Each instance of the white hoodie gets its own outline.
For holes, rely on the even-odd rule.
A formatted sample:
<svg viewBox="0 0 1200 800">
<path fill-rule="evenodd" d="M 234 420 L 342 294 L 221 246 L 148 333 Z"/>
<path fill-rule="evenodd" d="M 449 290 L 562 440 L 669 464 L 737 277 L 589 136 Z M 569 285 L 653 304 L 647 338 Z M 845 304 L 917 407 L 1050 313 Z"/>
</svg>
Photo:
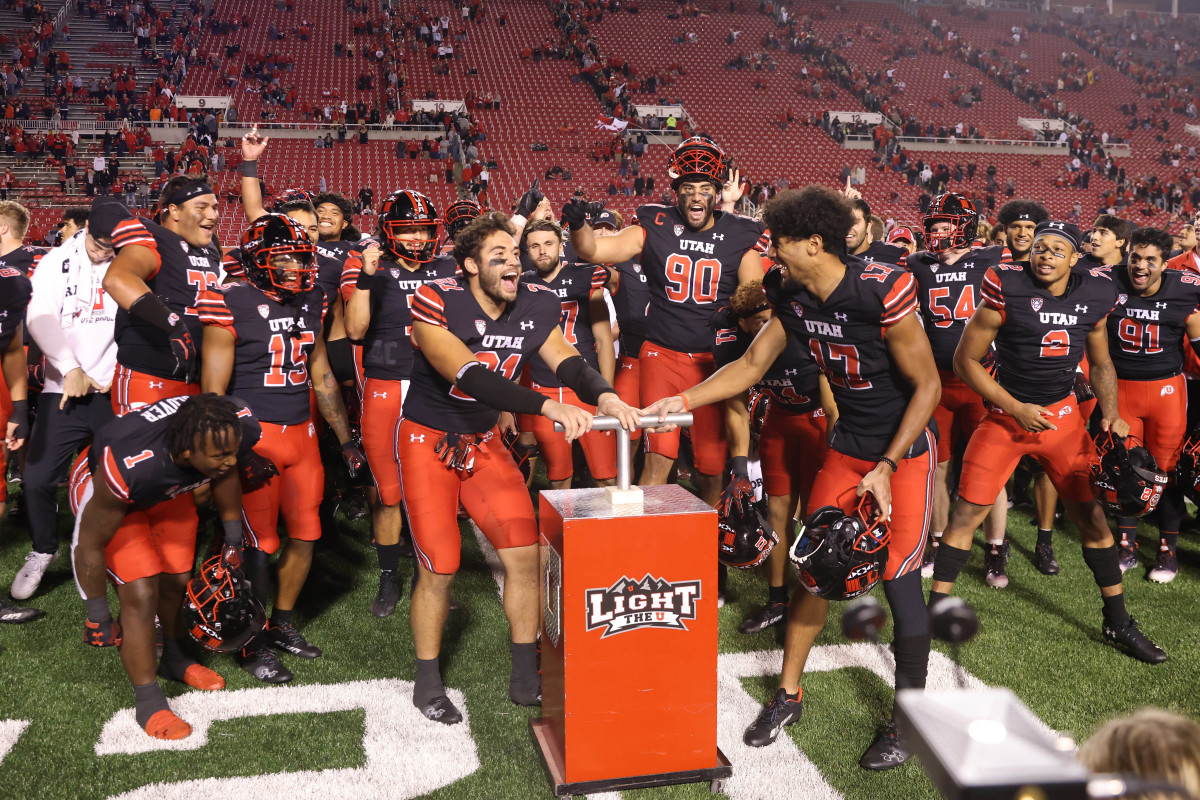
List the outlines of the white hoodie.
<svg viewBox="0 0 1200 800">
<path fill-rule="evenodd" d="M 115 319 L 118 307 L 117 302 L 102 289 L 102 282 L 111 261 L 93 264 L 85 248 L 86 231 L 79 231 L 66 242 L 45 255 L 31 277 L 33 293 L 26 315 L 26 327 L 46 358 L 45 392 L 62 393 L 64 376 L 73 369 L 80 368 L 99 385 L 107 387 L 111 384 L 116 366 Z"/>
</svg>

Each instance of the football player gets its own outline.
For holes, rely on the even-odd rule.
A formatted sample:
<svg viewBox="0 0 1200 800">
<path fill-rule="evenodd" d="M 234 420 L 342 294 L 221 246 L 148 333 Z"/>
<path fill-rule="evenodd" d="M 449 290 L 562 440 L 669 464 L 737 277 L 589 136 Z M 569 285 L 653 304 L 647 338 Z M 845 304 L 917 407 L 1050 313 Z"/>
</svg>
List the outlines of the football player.
<svg viewBox="0 0 1200 800">
<path fill-rule="evenodd" d="M 973 534 L 1022 455 L 1037 457 L 1050 477 L 1082 539 L 1084 560 L 1093 574 L 1102 595 L 1105 639 L 1134 657 L 1152 664 L 1166 660 L 1166 654 L 1142 632 L 1125 608 L 1117 549 L 1100 506 L 1093 497 L 1090 483 L 1091 465 L 1096 453 L 1073 393 L 1076 370 L 1086 350 L 1091 366 L 1091 382 L 1098 400 L 1101 430 L 1125 437 L 1130 425 L 1119 416 L 1116 377 L 1109 351 L 1106 317 L 1117 307 L 1118 291 L 1110 278 L 1099 271 L 1073 270 L 1079 258 L 1080 229 L 1068 222 L 1046 220 L 1037 225 L 1029 267 L 1001 266 L 989 270 L 981 287 L 982 301 L 966 327 L 954 357 L 955 373 L 988 403 L 989 412 L 968 443 L 959 484 L 959 499 L 936 556 L 929 605 L 946 596 L 967 560 Z M 983 365 L 994 343 L 998 367 L 995 376 Z"/>
<path fill-rule="evenodd" d="M 729 168 L 725 152 L 709 139 L 695 136 L 678 145 L 668 167 L 677 201 L 675 206 L 645 205 L 636 210 L 638 225 L 606 237 L 597 237 L 587 218 L 587 204 L 576 198 L 563 209 L 563 218 L 570 228 L 571 241 L 579 258 L 588 263 L 618 263 L 637 259 L 642 266 L 650 292 L 645 339 L 639 354 L 641 403 L 647 406 L 704 380 L 714 372 L 708 323 L 714 311 L 726 304 L 739 283 L 762 279 L 762 259 L 755 247 L 765 229 L 752 219 L 715 210 Z M 719 406 L 697 408 L 691 432 L 701 498 L 714 505 L 720 497 L 726 455 L 723 416 Z M 665 484 L 679 451 L 679 430 L 647 435 L 647 458 L 638 482 L 643 485 Z"/>
<path fill-rule="evenodd" d="M 259 426 L 248 408 L 234 399 L 209 394 L 163 399 L 110 422 L 80 456 L 71 472 L 70 499 L 75 521 L 73 555 L 76 578 L 86 606 L 84 642 L 92 646 L 119 646 L 121 659 L 134 690 L 136 720 L 150 737 L 178 740 L 191 734 L 191 726 L 172 712 L 156 678 L 157 673 L 201 690 L 219 690 L 226 684 L 219 674 L 199 664 L 186 650 L 180 616 L 183 596 L 194 562 L 198 518 L 189 493 L 209 483 L 230 556 L 235 562 L 241 541 L 242 488 L 238 462 L 258 440 Z M 115 584 L 121 607 L 119 620 L 114 622 L 106 598 L 106 574 Z M 155 616 L 164 630 L 162 661 L 155 658 Z"/>
<path fill-rule="evenodd" d="M 417 663 L 414 703 L 426 717 L 448 725 L 461 721 L 461 714 L 444 692 L 438 662 L 453 578 L 460 565 L 461 535 L 456 514 L 459 502 L 496 548 L 506 573 L 503 603 L 511 627 L 512 657 L 509 698 L 521 705 L 540 705 L 540 682 L 536 661 L 536 639 L 539 621 L 537 532 L 533 506 L 519 469 L 501 445 L 498 412 L 540 414 L 563 424 L 568 442 L 589 431 L 593 417 L 581 408 L 562 403 L 512 382 L 533 354 L 544 360 L 559 380 L 600 413 L 618 417 L 627 430 L 637 425 L 636 410 L 621 401 L 606 381 L 567 343 L 559 327 L 562 306 L 554 292 L 522 281 L 516 233 L 504 215 L 494 212 L 477 218 L 456 236 L 454 253 L 463 275 L 419 287 L 413 297 L 413 342 L 416 353 L 411 386 L 398 439 L 402 488 L 418 561 L 419 579 L 413 593 L 411 616 Z"/>
<path fill-rule="evenodd" d="M 1117 306 L 1108 318 L 1108 345 L 1117 376 L 1118 403 L 1123 417 L 1130 425 L 1130 435 L 1142 440 L 1160 470 L 1173 475 L 1187 431 L 1187 394 L 1183 373 L 1185 336 L 1194 350 L 1200 348 L 1200 275 L 1166 268 L 1166 258 L 1171 244 L 1169 234 L 1156 228 L 1142 228 L 1131 234 L 1128 264 L 1114 269 L 1112 274 L 1119 293 Z M 1163 492 L 1156 521 L 1161 533 L 1157 560 L 1147 576 L 1152 581 L 1163 583 L 1173 580 L 1178 570 L 1175 548 L 1185 509 L 1181 488 L 1173 481 Z M 1122 573 L 1137 565 L 1136 540 L 1137 518 L 1118 518 L 1120 558 Z"/>
<path fill-rule="evenodd" d="M 745 354 L 701 384 L 652 405 L 645 413 L 666 415 L 732 397 L 758 382 L 786 349 L 790 336 L 809 352 L 827 378 L 840 415 L 829 437 L 829 448 L 809 494 L 811 507 L 835 506 L 850 512 L 867 492 L 875 498 L 884 520 L 890 520 L 891 540 L 883 576 L 884 591 L 894 619 L 895 688 L 924 688 L 931 639 L 919 568 L 927 533 L 936 459 L 936 436 L 930 427 L 941 389 L 931 349 L 917 314 L 917 286 L 911 274 L 897 267 L 864 261 L 846 254 L 846 238 L 855 221 L 848 200 L 823 186 L 780 194 L 765 206 L 764 219 L 773 237 L 769 255 L 778 264 L 762 281 L 776 316 L 761 330 Z M 828 613 L 828 600 L 806 592 L 792 598 L 788 611 L 783 667 L 778 691 L 743 736 L 749 746 L 764 746 L 774 742 L 782 728 L 799 720 L 802 708 L 801 681 L 806 659 Z M 911 756 L 901 743 L 894 723 L 888 723 L 859 761 L 864 768 L 880 771 L 898 766 Z"/>
<path fill-rule="evenodd" d="M 1081 257 L 1078 264 L 1079 269 L 1099 269 L 1110 270 L 1114 267 L 1124 264 L 1129 248 L 1130 235 L 1133 227 L 1129 221 L 1109 214 L 1101 214 L 1096 217 L 1090 236 L 1091 251 L 1088 255 Z"/>
<path fill-rule="evenodd" d="M 7 268 L 15 269 L 27 276 L 34 272 L 42 256 L 47 252 L 48 248 L 32 245 L 25 245 L 23 241 L 30 224 L 30 214 L 28 209 L 16 201 L 2 200 L 0 204 L 0 269 Z"/>
<path fill-rule="evenodd" d="M 1168 261 L 1168 269 L 1189 270 L 1200 274 L 1200 241 L 1190 247 Z M 1200 231 L 1200 214 L 1189 224 L 1192 231 L 1191 237 L 1194 242 L 1197 238 L 1197 231 Z"/>
<path fill-rule="evenodd" d="M 221 285 L 221 252 L 213 237 L 219 212 L 216 196 L 207 182 L 176 175 L 163 187 L 161 206 L 161 224 L 134 217 L 118 225 L 111 238 L 116 255 L 104 278 L 103 287 L 120 305 L 116 320 L 117 364 L 111 396 L 114 410 L 119 414 L 160 399 L 199 393 L 199 350 L 202 327 L 195 306 L 206 289 Z"/>
<path fill-rule="evenodd" d="M 836 409 L 829 388 L 811 354 L 794 340 L 788 340 L 786 348 L 754 387 L 770 398 L 757 443 L 763 478 L 763 492 L 767 498 L 767 522 L 780 539 L 767 558 L 768 601 L 739 624 L 740 633 L 758 633 L 785 620 L 788 601 L 786 580 L 787 554 L 793 515 L 803 515 L 814 478 L 820 468 L 827 442 L 827 427 L 836 421 Z M 759 331 L 771 321 L 773 314 L 760 280 L 742 284 L 734 293 L 729 307 L 718 312 L 713 321 L 715 332 L 713 355 L 718 369 L 742 357 Z M 726 400 L 726 431 L 732 462 L 732 479 L 722 498 L 735 503 L 742 495 L 753 495 L 748 460 L 752 425 L 745 395 Z"/>
<path fill-rule="evenodd" d="M 246 268 L 246 281 L 207 291 L 198 304 L 198 317 L 204 326 L 205 355 L 201 380 L 204 390 L 224 394 L 229 390 L 245 400 L 264 429 L 254 451 L 272 462 L 278 474 L 244 497 L 245 560 L 247 576 L 266 606 L 268 558 L 279 550 L 278 518 L 282 513 L 290 541 L 279 561 L 277 593 L 273 612 L 263 635 L 250 642 L 241 652 L 241 667 L 260 680 L 277 684 L 292 679 L 292 673 L 273 654 L 271 646 L 309 660 L 321 656 L 321 650 L 304 639 L 292 621 L 293 608 L 309 572 L 316 540 L 322 535 L 319 514 L 324 478 L 311 411 L 309 375 L 319 411 L 341 443 L 343 457 L 352 475 L 366 461 L 352 441 L 340 392 L 329 370 L 322 333 L 325 306 L 323 291 L 315 286 L 315 248 L 306 229 L 288 215 L 262 215 L 243 233 L 241 259 Z"/>
<path fill-rule="evenodd" d="M 868 262 L 878 262 L 904 266 L 908 251 L 904 248 L 898 245 L 875 239 L 872 234 L 873 220 L 869 204 L 862 198 L 860 193 L 847 185 L 843 192 L 851 202 L 855 223 L 847 237 L 847 252 Z"/>
<path fill-rule="evenodd" d="M 927 250 L 916 253 L 907 259 L 907 265 L 917 282 L 920 312 L 933 352 L 942 386 L 941 398 L 936 413 L 938 436 L 938 460 L 932 520 L 932 540 L 926 554 L 927 569 L 932 570 L 932 557 L 948 521 L 950 503 L 949 466 L 958 438 L 967 439 L 986 415 L 982 399 L 953 373 L 953 357 L 964 328 L 979 302 L 979 287 L 988 269 L 1008 261 L 1005 248 L 997 246 L 975 248 L 971 246 L 977 234 L 980 216 L 973 202 L 961 194 L 945 193 L 935 197 L 923 219 Z M 990 587 L 1003 588 L 1008 582 L 1006 571 L 1008 547 L 1005 537 L 1007 514 L 1007 496 L 1003 489 L 989 514 L 985 529 L 985 580 Z"/>
<path fill-rule="evenodd" d="M 452 258 L 435 255 L 442 222 L 430 198 L 418 192 L 403 190 L 391 194 L 381 206 L 377 231 L 384 248 L 373 245 L 363 250 L 360 257 L 347 260 L 341 288 L 346 307 L 345 328 L 349 339 L 362 342 L 365 383 L 362 393 L 362 441 L 377 491 L 372 506 L 373 533 L 380 569 L 380 584 L 370 611 L 380 617 L 391 615 L 399 598 L 399 566 L 402 522 L 400 480 L 396 446 L 397 432 L 412 374 L 413 356 L 411 341 L 413 293 L 424 283 L 455 276 L 458 267 Z"/>
<path fill-rule="evenodd" d="M 599 373 L 611 386 L 614 382 L 615 354 L 604 289 L 608 274 L 604 267 L 589 264 L 569 263 L 563 258 L 563 234 L 558 225 L 548 220 L 534 219 L 527 223 L 522 232 L 523 252 L 534 267 L 522 275 L 521 282 L 547 288 L 559 298 L 561 306 L 560 328 L 566 342 L 577 350 L 591 368 Z M 551 421 L 541 415 L 523 415 L 519 422 L 522 432 L 533 433 L 546 465 L 551 489 L 571 489 L 574 468 L 572 446 L 562 433 L 555 432 Z M 613 432 L 592 431 L 579 438 L 592 478 L 601 486 L 615 485 L 617 466 Z M 559 379 L 544 361 L 533 359 L 521 382 L 547 397 L 582 408 L 590 414 L 596 413 L 594 407 L 585 403 Z"/>
<path fill-rule="evenodd" d="M 649 293 L 646 277 L 639 263 L 631 259 L 626 261 L 605 265 L 609 275 L 605 285 L 612 299 L 618 330 L 618 358 L 614 387 L 621 399 L 632 405 L 640 405 L 639 370 L 639 352 L 644 341 Z M 593 220 L 594 235 L 598 237 L 611 236 L 624 229 L 624 219 L 617 211 L 605 210 Z M 640 438 L 642 430 L 638 429 L 631 434 L 636 438 Z"/>
</svg>

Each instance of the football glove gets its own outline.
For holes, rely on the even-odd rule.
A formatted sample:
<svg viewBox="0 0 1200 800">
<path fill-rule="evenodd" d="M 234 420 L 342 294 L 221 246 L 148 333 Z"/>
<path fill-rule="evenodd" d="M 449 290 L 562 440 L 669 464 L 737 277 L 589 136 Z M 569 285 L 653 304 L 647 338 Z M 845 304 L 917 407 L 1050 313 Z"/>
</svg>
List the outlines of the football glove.
<svg viewBox="0 0 1200 800">
<path fill-rule="evenodd" d="M 178 324 L 174 329 L 169 338 L 169 342 L 172 354 L 175 360 L 175 367 L 172 374 L 174 379 L 189 383 L 195 382 L 198 376 L 195 369 L 196 348 L 189 331 L 183 324 Z"/>
<path fill-rule="evenodd" d="M 1082 372 L 1077 372 L 1075 378 L 1074 386 L 1073 390 L 1078 403 L 1086 402 L 1095 398 L 1094 392 L 1089 382 Z"/>
<path fill-rule="evenodd" d="M 473 471 L 477 446 L 470 435 L 448 432 L 437 443 L 434 451 L 446 467 L 455 471 L 463 478 L 469 476 Z"/>
<path fill-rule="evenodd" d="M 342 457 L 351 479 L 356 478 L 359 472 L 365 468 L 367 463 L 366 458 L 360 447 L 351 440 L 341 446 Z"/>
<path fill-rule="evenodd" d="M 538 188 L 541 179 L 536 179 L 531 187 L 521 198 L 516 209 L 515 213 L 529 219 L 545 196 Z"/>
<path fill-rule="evenodd" d="M 595 201 L 587 202 L 586 209 L 587 219 L 589 223 L 592 223 L 605 211 L 606 201 L 602 200 L 600 201 Z"/>
<path fill-rule="evenodd" d="M 252 451 L 241 460 L 240 466 L 243 492 L 251 492 L 264 486 L 274 477 L 280 474 L 277 467 L 272 460 L 253 451 Z"/>
<path fill-rule="evenodd" d="M 12 403 L 12 412 L 9 417 L 8 423 L 15 425 L 11 438 L 18 441 L 28 438 L 29 432 L 29 421 L 28 400 L 14 400 Z"/>
<path fill-rule="evenodd" d="M 575 231 L 581 229 L 588 222 L 588 208 L 589 204 L 584 200 L 577 198 L 572 198 L 563 208 L 561 217 L 567 224 L 571 231 Z"/>
<path fill-rule="evenodd" d="M 103 622 L 95 622 L 85 619 L 85 629 L 83 639 L 85 644 L 95 647 L 118 647 L 122 641 L 121 624 L 112 618 Z"/>
<path fill-rule="evenodd" d="M 727 518 L 733 518 L 743 502 L 752 504 L 754 500 L 754 487 L 749 479 L 747 461 L 747 457 L 734 457 L 733 463 L 731 482 L 724 489 L 721 496 L 719 508 L 721 515 Z"/>
</svg>

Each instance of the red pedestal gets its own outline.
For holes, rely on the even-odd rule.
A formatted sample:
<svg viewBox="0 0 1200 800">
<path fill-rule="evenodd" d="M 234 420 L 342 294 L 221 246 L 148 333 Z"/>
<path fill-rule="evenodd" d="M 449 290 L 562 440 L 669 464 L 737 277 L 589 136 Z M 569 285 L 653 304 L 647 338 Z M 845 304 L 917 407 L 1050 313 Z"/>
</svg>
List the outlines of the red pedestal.
<svg viewBox="0 0 1200 800">
<path fill-rule="evenodd" d="M 558 795 L 706 780 L 717 781 L 731 775 L 729 763 L 717 749 L 717 516 L 714 510 L 677 485 L 646 487 L 641 506 L 610 506 L 602 489 L 541 492 L 540 501 L 544 619 L 542 633 L 543 717 L 531 722 Z"/>
</svg>

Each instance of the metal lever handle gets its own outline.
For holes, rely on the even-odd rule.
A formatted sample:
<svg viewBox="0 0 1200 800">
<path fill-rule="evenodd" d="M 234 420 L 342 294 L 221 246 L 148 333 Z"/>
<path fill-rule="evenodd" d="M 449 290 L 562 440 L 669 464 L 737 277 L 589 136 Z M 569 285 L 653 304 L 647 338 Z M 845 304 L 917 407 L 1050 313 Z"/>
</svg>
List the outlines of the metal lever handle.
<svg viewBox="0 0 1200 800">
<path fill-rule="evenodd" d="M 630 490 L 632 483 L 632 462 L 630 437 L 626 435 L 617 435 L 617 488 L 621 490 Z M 691 426 L 694 420 L 692 412 L 668 414 L 662 423 L 656 415 L 643 415 L 639 421 L 638 428 L 650 428 L 665 424 L 671 424 L 681 427 Z M 613 430 L 622 431 L 621 424 L 616 416 L 594 416 L 592 430 L 605 431 Z M 553 429 L 558 433 L 565 430 L 561 424 L 556 422 Z"/>
</svg>

